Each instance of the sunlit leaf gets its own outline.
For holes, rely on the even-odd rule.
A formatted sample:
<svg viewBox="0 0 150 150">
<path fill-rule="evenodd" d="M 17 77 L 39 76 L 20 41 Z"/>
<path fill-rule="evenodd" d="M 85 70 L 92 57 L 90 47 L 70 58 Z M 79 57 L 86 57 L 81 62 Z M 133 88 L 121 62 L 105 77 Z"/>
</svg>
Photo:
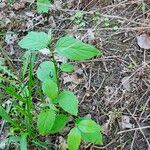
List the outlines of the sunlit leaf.
<svg viewBox="0 0 150 150">
<path fill-rule="evenodd" d="M 58 54 L 68 59 L 75 60 L 83 60 L 92 58 L 92 57 L 100 55 L 100 51 L 94 47 L 88 44 L 84 43 L 80 40 L 70 37 L 66 36 L 67 37 L 63 37 L 58 40 L 56 46 L 56 52 L 58 52 Z"/>
<path fill-rule="evenodd" d="M 42 81 L 46 81 L 45 80 L 50 78 L 54 80 L 56 83 L 56 73 L 54 63 L 50 61 L 46 61 L 42 62 L 38 68 L 37 73 L 36 71 L 38 79 Z"/>
<path fill-rule="evenodd" d="M 77 127 L 73 127 L 75 128 L 71 129 L 68 135 L 67 143 L 68 145 L 68 149 L 71 150 L 78 150 L 81 140 L 81 134 Z"/>
<path fill-rule="evenodd" d="M 32 31 L 30 32 L 19 42 L 19 46 L 22 48 L 30 50 L 40 50 L 47 47 L 50 41 L 49 37 L 48 39 L 48 34 L 47 34 L 44 32 L 36 32 Z"/>
</svg>

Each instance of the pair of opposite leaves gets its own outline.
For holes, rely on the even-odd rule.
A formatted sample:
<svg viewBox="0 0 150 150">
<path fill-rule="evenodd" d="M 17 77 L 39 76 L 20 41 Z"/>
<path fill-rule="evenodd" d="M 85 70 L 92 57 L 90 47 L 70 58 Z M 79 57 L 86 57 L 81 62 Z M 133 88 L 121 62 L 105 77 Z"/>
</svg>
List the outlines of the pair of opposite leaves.
<svg viewBox="0 0 150 150">
<path fill-rule="evenodd" d="M 59 55 L 71 60 L 84 60 L 89 59 L 95 56 L 97 56 L 101 54 L 99 50 L 92 46 L 88 44 L 83 43 L 82 41 L 68 36 L 64 36 L 66 37 L 61 37 L 57 42 L 55 48 L 55 52 Z M 50 45 L 51 39 L 51 33 L 46 34 L 45 32 L 32 32 L 34 31 L 30 32 L 19 42 L 19 46 L 22 48 L 33 51 L 36 50 L 40 50 L 46 48 Z"/>
</svg>

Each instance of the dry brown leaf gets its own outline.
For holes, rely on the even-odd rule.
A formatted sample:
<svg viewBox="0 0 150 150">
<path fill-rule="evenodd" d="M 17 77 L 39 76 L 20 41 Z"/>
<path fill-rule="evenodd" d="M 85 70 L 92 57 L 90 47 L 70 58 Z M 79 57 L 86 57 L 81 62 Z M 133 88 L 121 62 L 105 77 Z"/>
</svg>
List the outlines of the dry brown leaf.
<svg viewBox="0 0 150 150">
<path fill-rule="evenodd" d="M 58 145 L 59 149 L 63 150 L 67 150 L 68 147 L 67 144 L 66 140 L 61 136 L 59 138 L 60 145 L 59 143 L 59 147 Z"/>
<path fill-rule="evenodd" d="M 130 76 L 127 76 L 125 77 L 121 80 L 123 86 L 127 91 L 131 91 L 130 82 L 129 78 L 130 80 Z"/>
<path fill-rule="evenodd" d="M 69 75 L 65 73 L 62 74 L 63 84 L 65 84 L 70 82 L 76 84 L 82 83 L 81 82 L 85 79 L 81 78 L 78 78 L 76 74 L 74 73 L 70 75 Z"/>
<path fill-rule="evenodd" d="M 123 130 L 124 129 L 129 129 L 134 128 L 134 124 L 131 124 L 130 121 L 130 117 L 126 115 L 123 115 L 122 118 L 122 122 L 121 120 L 120 124 Z"/>
<path fill-rule="evenodd" d="M 46 48 L 42 49 L 38 51 L 44 55 L 50 55 L 50 50 Z"/>
<path fill-rule="evenodd" d="M 150 36 L 149 36 L 146 34 L 142 34 L 138 36 L 137 37 L 137 42 L 140 47 L 144 49 L 150 49 Z"/>
</svg>

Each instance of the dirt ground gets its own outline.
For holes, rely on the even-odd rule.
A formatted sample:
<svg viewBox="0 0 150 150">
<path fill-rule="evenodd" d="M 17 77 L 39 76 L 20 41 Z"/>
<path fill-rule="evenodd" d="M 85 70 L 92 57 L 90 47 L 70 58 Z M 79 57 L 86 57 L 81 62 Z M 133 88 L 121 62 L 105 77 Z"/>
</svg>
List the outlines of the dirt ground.
<svg viewBox="0 0 150 150">
<path fill-rule="evenodd" d="M 102 146 L 89 144 L 83 142 L 80 148 L 82 150 L 86 149 L 95 150 L 101 149 L 108 150 L 150 150 L 150 67 L 150 53 L 149 49 L 143 49 L 138 45 L 137 36 L 144 34 L 148 35 L 150 39 L 150 0 L 69 0 L 55 1 L 53 6 L 48 14 L 37 14 L 35 3 L 28 3 L 17 0 L 11 4 L 6 4 L 3 0 L 0 4 L 0 40 L 3 53 L 1 52 L 1 58 L 5 59 L 7 54 L 10 63 L 6 62 L 9 68 L 13 67 L 14 70 L 19 70 L 21 65 L 22 57 L 24 51 L 19 48 L 17 43 L 22 36 L 26 35 L 28 31 L 47 31 L 52 28 L 53 38 L 52 44 L 60 37 L 67 34 L 68 35 L 73 36 L 93 45 L 102 52 L 102 56 L 94 59 L 76 63 L 77 62 L 73 62 L 76 66 L 76 71 L 72 74 L 62 74 L 61 82 L 63 86 L 74 91 L 80 100 L 79 112 L 79 116 L 89 116 L 103 126 L 103 135 L 104 137 Z M 82 27 L 69 18 L 73 16 L 80 10 L 83 14 L 80 21 L 85 23 Z M 66 133 L 61 133 L 54 136 L 54 143 L 58 142 L 63 137 L 65 141 Z M 38 61 L 36 62 L 36 66 L 45 59 L 48 57 L 40 54 Z M 6 35 L 11 32 L 14 41 L 7 42 Z M 2 99 L 1 102 L 5 102 L 8 99 Z M 15 72 L 16 76 L 19 72 Z"/>
</svg>

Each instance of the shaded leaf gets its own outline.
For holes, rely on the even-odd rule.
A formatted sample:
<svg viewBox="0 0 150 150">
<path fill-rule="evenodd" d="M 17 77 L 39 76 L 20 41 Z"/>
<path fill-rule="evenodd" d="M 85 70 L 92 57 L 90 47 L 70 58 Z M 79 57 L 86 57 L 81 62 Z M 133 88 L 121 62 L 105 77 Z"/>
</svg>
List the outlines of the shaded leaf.
<svg viewBox="0 0 150 150">
<path fill-rule="evenodd" d="M 56 133 L 63 129 L 65 126 L 68 120 L 68 117 L 66 115 L 60 114 L 58 116 L 57 114 L 55 121 L 51 130 L 50 133 Z"/>
<path fill-rule="evenodd" d="M 63 91 L 59 94 L 58 99 L 60 107 L 66 111 L 67 112 L 73 115 L 77 116 L 78 110 L 78 100 L 74 94 L 73 92 L 67 91 Z"/>
<path fill-rule="evenodd" d="M 4 87 L 5 92 L 13 97 L 14 97 L 18 100 L 26 103 L 26 99 L 21 96 L 21 95 L 17 93 L 14 87 L 10 86 L 11 87 Z"/>
<path fill-rule="evenodd" d="M 1 106 L 0 107 L 0 116 L 5 120 L 11 123 L 13 123 L 13 121 L 8 114 L 5 109 Z"/>
<path fill-rule="evenodd" d="M 58 53 L 60 55 L 68 59 L 75 60 L 83 60 L 92 58 L 92 57 L 100 55 L 100 51 L 94 47 L 88 44 L 83 43 L 82 41 L 71 37 L 65 36 L 67 37 L 63 37 L 58 40 L 56 46 L 56 50 Z"/>
<path fill-rule="evenodd" d="M 103 143 L 102 140 L 102 133 L 99 131 L 91 133 L 83 133 L 81 132 L 82 139 L 87 142 L 89 142 L 95 144 L 102 144 Z"/>
<path fill-rule="evenodd" d="M 80 131 L 84 133 L 93 133 L 99 131 L 101 131 L 101 129 L 99 125 L 94 121 L 90 119 L 84 119 L 80 121 L 77 125 Z"/>
<path fill-rule="evenodd" d="M 60 67 L 61 71 L 70 73 L 74 71 L 74 66 L 72 64 L 64 63 L 66 64 L 62 64 Z"/>
<path fill-rule="evenodd" d="M 45 95 L 47 95 L 52 101 L 55 97 L 56 99 L 56 97 L 58 93 L 58 87 L 56 83 L 57 82 L 55 82 L 50 78 L 46 79 L 42 84 L 42 89 Z"/>
<path fill-rule="evenodd" d="M 56 115 L 54 111 L 50 109 L 45 109 L 47 110 L 42 110 L 38 116 L 37 125 L 39 131 L 41 135 L 45 135 L 49 133 L 50 133 L 52 127 L 55 121 L 55 117 Z"/>
</svg>

